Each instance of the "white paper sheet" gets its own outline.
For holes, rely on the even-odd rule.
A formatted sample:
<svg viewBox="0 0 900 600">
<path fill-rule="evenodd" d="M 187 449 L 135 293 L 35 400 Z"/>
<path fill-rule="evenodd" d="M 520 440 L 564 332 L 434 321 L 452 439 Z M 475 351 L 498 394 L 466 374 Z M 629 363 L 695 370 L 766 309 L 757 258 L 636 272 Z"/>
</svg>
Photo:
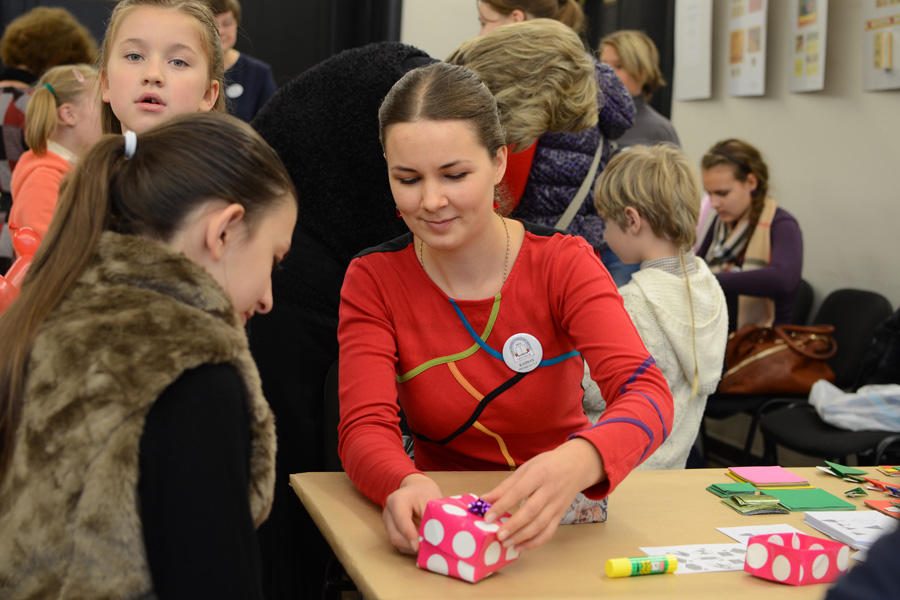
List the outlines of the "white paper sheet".
<svg viewBox="0 0 900 600">
<path fill-rule="evenodd" d="M 789 524 L 773 524 L 769 525 L 760 525 L 729 527 L 720 527 L 716 529 L 726 535 L 739 542 L 746 548 L 747 540 L 754 535 L 760 535 L 780 533 L 804 533 Z"/>
<path fill-rule="evenodd" d="M 731 543 L 727 544 L 700 544 L 669 546 L 643 547 L 639 549 L 649 555 L 674 554 L 678 559 L 678 567 L 675 574 L 682 574 L 733 571 L 741 571 L 743 568 L 746 550 L 742 543 Z"/>
</svg>

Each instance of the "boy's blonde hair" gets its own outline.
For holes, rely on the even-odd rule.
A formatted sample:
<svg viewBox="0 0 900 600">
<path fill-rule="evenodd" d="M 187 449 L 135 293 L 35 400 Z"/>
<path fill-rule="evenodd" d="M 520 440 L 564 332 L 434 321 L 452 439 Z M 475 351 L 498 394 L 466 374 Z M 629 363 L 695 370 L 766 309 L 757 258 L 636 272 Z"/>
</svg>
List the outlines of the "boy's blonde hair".
<svg viewBox="0 0 900 600">
<path fill-rule="evenodd" d="M 596 126 L 598 118 L 597 87 L 594 62 L 585 51 L 580 39 L 570 27 L 552 19 L 534 19 L 499 27 L 486 35 L 464 42 L 446 61 L 452 64 L 462 65 L 472 70 L 495 96 L 508 143 L 518 149 L 527 148 L 540 136 L 549 131 L 575 132 Z"/>
<path fill-rule="evenodd" d="M 666 82 L 659 66 L 659 52 L 653 40 L 642 31 L 634 30 L 621 30 L 612 33 L 602 38 L 598 50 L 602 53 L 603 45 L 609 45 L 614 49 L 620 58 L 621 68 L 642 84 L 641 90 L 644 96 L 649 99 L 657 90 L 665 86 Z"/>
<path fill-rule="evenodd" d="M 96 95 L 97 70 L 93 67 L 85 64 L 59 66 L 49 69 L 38 82 L 27 105 L 25 119 L 25 139 L 28 146 L 35 154 L 42 155 L 46 152 L 48 139 L 55 133 L 58 123 L 58 108 L 64 104 L 77 102 L 85 93 Z M 92 99 L 99 102 L 97 98 Z"/>
<path fill-rule="evenodd" d="M 600 216 L 625 228 L 627 224 L 625 208 L 633 207 L 649 225 L 656 236 L 673 242 L 684 251 L 689 250 L 695 242 L 700 196 L 700 186 L 689 161 L 683 152 L 671 144 L 658 144 L 654 146 L 633 146 L 616 155 L 607 165 L 596 185 L 594 204 Z"/>
</svg>

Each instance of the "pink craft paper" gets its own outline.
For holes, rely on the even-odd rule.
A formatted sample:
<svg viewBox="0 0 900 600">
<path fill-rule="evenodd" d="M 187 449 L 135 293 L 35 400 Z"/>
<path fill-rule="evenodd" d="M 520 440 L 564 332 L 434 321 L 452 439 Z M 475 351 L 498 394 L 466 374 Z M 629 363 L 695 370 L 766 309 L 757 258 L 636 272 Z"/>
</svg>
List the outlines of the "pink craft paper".
<svg viewBox="0 0 900 600">
<path fill-rule="evenodd" d="M 850 549 L 845 544 L 822 538 L 796 533 L 782 533 L 751 536 L 748 541 L 744 570 L 757 577 L 791 585 L 803 585 L 832 582 L 848 570 Z"/>
<path fill-rule="evenodd" d="M 798 484 L 805 484 L 809 481 L 777 465 L 775 466 L 754 466 L 732 467 L 728 470 L 749 482 L 759 485 Z"/>
<path fill-rule="evenodd" d="M 482 517 L 469 511 L 467 506 L 479 498 L 472 493 L 430 501 L 427 505 L 422 520 L 419 533 L 419 548 L 416 565 L 420 568 L 474 583 L 492 574 L 517 558 L 518 554 L 514 548 L 504 548 L 497 537 L 500 522 L 486 523 Z"/>
</svg>

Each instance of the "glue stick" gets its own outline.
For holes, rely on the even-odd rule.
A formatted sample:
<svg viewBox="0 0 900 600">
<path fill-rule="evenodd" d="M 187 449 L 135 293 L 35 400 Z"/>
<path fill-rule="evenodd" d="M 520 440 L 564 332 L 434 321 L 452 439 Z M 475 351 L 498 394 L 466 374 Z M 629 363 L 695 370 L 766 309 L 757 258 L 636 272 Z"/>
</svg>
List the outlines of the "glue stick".
<svg viewBox="0 0 900 600">
<path fill-rule="evenodd" d="M 678 564 L 677 557 L 672 554 L 657 556 L 651 556 L 624 558 L 612 558 L 607 560 L 605 568 L 606 576 L 612 578 L 654 574 L 673 573 L 676 571 Z"/>
</svg>

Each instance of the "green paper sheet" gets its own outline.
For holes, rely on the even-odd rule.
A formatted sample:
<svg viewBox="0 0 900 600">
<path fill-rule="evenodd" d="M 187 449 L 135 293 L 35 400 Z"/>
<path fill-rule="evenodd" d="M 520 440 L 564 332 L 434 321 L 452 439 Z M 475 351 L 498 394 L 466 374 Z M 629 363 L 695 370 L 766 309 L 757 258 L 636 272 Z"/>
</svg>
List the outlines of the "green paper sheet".
<svg viewBox="0 0 900 600">
<path fill-rule="evenodd" d="M 826 460 L 825 463 L 834 473 L 841 477 L 844 477 L 848 475 L 865 475 L 868 473 L 864 470 L 835 463 Z"/>
<path fill-rule="evenodd" d="M 707 487 L 706 490 L 719 497 L 728 497 L 737 494 L 751 494 L 755 493 L 756 489 L 751 483 L 715 483 Z"/>
<path fill-rule="evenodd" d="M 811 488 L 807 489 L 787 489 L 767 490 L 768 494 L 779 499 L 780 503 L 792 511 L 804 511 L 846 510 L 851 511 L 856 510 L 855 505 L 845 501 L 820 488 Z"/>
</svg>

